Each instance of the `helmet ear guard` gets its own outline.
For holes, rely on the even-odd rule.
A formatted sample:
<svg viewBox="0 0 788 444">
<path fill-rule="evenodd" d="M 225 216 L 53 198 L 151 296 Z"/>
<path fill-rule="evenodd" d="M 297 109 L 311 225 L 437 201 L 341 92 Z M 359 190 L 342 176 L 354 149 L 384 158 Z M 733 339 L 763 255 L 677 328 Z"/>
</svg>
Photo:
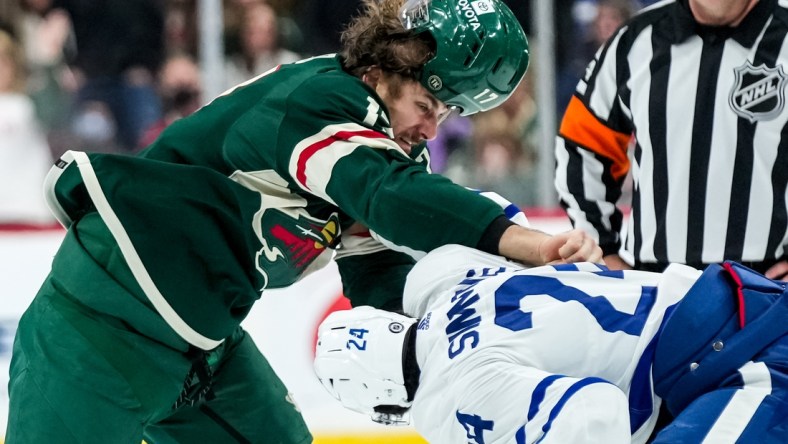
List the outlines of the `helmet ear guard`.
<svg viewBox="0 0 788 444">
<path fill-rule="evenodd" d="M 436 55 L 425 64 L 419 81 L 428 91 L 448 106 L 460 108 L 463 116 L 494 108 L 504 102 L 512 93 L 523 78 L 529 63 L 529 47 L 524 31 L 511 10 L 501 0 L 408 0 L 400 10 L 400 20 L 405 28 L 416 34 L 428 33 L 436 43 Z"/>
<path fill-rule="evenodd" d="M 324 387 L 347 408 L 360 413 L 369 414 L 373 421 L 389 425 L 396 424 L 408 424 L 407 412 L 413 402 L 407 392 L 403 370 L 403 354 L 405 342 L 416 319 L 366 306 L 332 313 L 325 319 L 319 328 L 314 365 L 315 372 Z"/>
</svg>

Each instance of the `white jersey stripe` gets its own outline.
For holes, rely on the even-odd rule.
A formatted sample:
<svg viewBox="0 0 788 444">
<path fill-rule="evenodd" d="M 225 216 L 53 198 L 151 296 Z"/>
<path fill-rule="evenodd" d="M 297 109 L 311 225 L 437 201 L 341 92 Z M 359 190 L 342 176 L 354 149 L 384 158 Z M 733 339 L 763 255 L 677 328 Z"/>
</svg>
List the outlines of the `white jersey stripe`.
<svg viewBox="0 0 788 444">
<path fill-rule="evenodd" d="M 603 197 L 606 192 L 602 184 L 601 179 L 604 172 L 604 167 L 600 161 L 596 159 L 593 153 L 584 150 L 579 153 L 583 159 L 583 183 L 587 199 L 602 195 Z M 615 206 L 607 202 L 599 201 L 599 210 L 602 214 L 602 221 L 608 231 L 611 228 L 608 220 L 615 210 Z"/>
<path fill-rule="evenodd" d="M 105 196 L 88 156 L 83 152 L 68 151 L 60 158 L 68 163 L 76 162 L 88 193 L 102 219 L 103 219 L 116 241 L 131 271 L 141 288 L 156 310 L 173 330 L 183 339 L 194 346 L 204 350 L 212 350 L 222 343 L 224 339 L 216 340 L 204 336 L 193 329 L 183 320 L 162 295 L 147 271 L 127 233 Z"/>
<path fill-rule="evenodd" d="M 766 396 L 770 394 L 772 389 L 769 371 L 766 365 L 761 362 L 756 363 L 751 361 L 746 364 L 739 370 L 744 382 L 743 388 L 737 390 L 703 441 L 703 444 L 712 444 L 726 442 L 733 442 L 740 436 L 762 402 Z"/>
<path fill-rule="evenodd" d="M 611 105 L 614 101 L 617 93 L 616 86 L 613 82 L 599 83 L 591 96 L 589 103 L 590 107 L 597 116 L 601 116 L 603 119 L 607 119 L 611 111 Z M 623 28 L 613 40 L 605 56 L 606 69 L 615 72 L 616 64 L 616 52 Z"/>
<path fill-rule="evenodd" d="M 332 176 L 332 168 L 341 158 L 350 154 L 359 146 L 381 149 L 392 149 L 405 154 L 399 146 L 386 134 L 355 124 L 327 125 L 321 132 L 303 140 L 295 147 L 290 161 L 289 170 L 290 174 L 300 187 L 331 203 L 336 204 L 326 193 L 326 189 L 328 182 Z"/>
<path fill-rule="evenodd" d="M 666 137 L 669 142 L 670 149 L 666 151 L 667 163 L 668 187 L 673 197 L 667 201 L 666 231 L 677 238 L 685 239 L 687 235 L 686 215 L 689 204 L 689 183 L 693 137 L 692 126 L 685 123 L 694 119 L 694 109 L 684 108 L 683 103 L 694 103 L 696 96 L 699 68 L 703 47 L 700 39 L 692 39 L 680 48 L 672 47 L 670 51 L 674 54 L 680 51 L 697 54 L 696 57 L 679 58 L 674 55 L 670 58 L 675 61 L 674 67 L 669 71 L 668 90 L 665 101 L 667 110 L 680 110 L 684 119 L 676 120 L 667 119 Z M 667 244 L 668 257 L 677 262 L 683 262 L 686 255 L 686 242 L 677 242 Z"/>
<path fill-rule="evenodd" d="M 557 418 L 566 404 L 578 391 L 587 386 L 594 384 L 610 384 L 609 382 L 599 378 L 590 377 L 592 378 L 583 378 L 573 384 L 569 389 L 565 390 L 563 395 L 550 412 L 547 423 L 541 428 L 545 433 L 538 442 L 540 442 L 545 439 L 549 432 L 555 419 Z"/>
</svg>

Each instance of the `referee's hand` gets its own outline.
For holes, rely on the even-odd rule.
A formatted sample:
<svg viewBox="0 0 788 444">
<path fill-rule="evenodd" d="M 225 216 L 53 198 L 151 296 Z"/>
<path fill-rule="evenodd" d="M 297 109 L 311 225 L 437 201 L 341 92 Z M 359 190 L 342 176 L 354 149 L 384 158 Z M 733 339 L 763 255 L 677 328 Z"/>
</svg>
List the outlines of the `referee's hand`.
<svg viewBox="0 0 788 444">
<path fill-rule="evenodd" d="M 766 277 L 771 279 L 780 280 L 788 282 L 788 260 L 784 260 L 777 263 L 768 269 L 765 274 Z"/>
</svg>

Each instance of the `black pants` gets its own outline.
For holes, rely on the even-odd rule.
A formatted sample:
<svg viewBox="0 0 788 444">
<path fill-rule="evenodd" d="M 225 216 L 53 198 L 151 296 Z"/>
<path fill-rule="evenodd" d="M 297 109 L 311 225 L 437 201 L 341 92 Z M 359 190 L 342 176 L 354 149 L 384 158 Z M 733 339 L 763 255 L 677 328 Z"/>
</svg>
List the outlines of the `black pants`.
<svg viewBox="0 0 788 444">
<path fill-rule="evenodd" d="M 755 271 L 763 274 L 771 267 L 777 263 L 788 258 L 783 257 L 779 259 L 769 259 L 757 262 L 747 261 L 735 261 Z M 638 270 L 657 272 L 663 272 L 669 264 L 668 262 L 642 262 L 636 261 L 634 268 Z M 710 264 L 698 263 L 687 263 L 685 264 L 699 270 L 703 270 Z"/>
</svg>

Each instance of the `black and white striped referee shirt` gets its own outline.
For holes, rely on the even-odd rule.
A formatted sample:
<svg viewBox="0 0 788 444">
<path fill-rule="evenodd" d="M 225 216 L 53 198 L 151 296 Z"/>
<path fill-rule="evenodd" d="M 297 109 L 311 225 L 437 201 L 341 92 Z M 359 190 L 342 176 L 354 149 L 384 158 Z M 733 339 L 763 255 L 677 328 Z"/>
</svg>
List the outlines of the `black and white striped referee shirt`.
<svg viewBox="0 0 788 444">
<path fill-rule="evenodd" d="M 788 171 L 788 38 L 788 0 L 761 0 L 737 28 L 709 28 L 695 23 L 685 0 L 665 0 L 642 11 L 617 32 L 599 51 L 579 83 L 562 122 L 556 144 L 557 167 L 556 186 L 562 203 L 575 226 L 597 235 L 605 254 L 621 253 L 645 267 L 677 262 L 699 266 L 728 259 L 752 263 L 759 272 L 786 255 L 788 240 L 788 218 L 786 214 Z M 623 214 L 616 206 L 625 177 L 630 170 L 634 181 L 632 211 L 626 229 L 621 230 Z"/>
</svg>

